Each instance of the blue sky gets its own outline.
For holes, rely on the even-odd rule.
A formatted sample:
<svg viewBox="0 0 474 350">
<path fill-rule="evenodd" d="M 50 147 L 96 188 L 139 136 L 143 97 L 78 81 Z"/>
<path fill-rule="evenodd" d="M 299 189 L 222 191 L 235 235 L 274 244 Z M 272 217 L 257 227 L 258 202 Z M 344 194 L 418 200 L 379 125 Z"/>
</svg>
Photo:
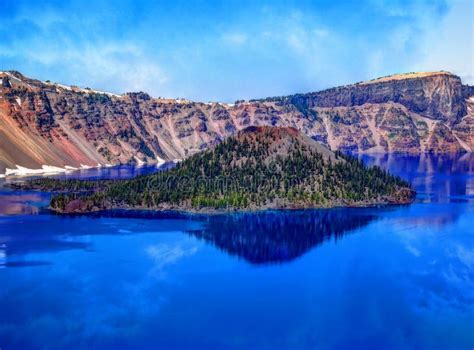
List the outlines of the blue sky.
<svg viewBox="0 0 474 350">
<path fill-rule="evenodd" d="M 235 100 L 307 92 L 400 72 L 444 69 L 460 75 L 466 83 L 474 84 L 473 52 L 474 30 L 474 2 L 467 0 L 397 1 L 357 0 L 349 1 L 170 1 L 46 1 L 0 0 L 0 70 L 14 69 L 35 78 L 118 93 L 129 91 L 145 91 L 156 97 L 183 97 L 195 100 L 231 102 Z"/>
</svg>

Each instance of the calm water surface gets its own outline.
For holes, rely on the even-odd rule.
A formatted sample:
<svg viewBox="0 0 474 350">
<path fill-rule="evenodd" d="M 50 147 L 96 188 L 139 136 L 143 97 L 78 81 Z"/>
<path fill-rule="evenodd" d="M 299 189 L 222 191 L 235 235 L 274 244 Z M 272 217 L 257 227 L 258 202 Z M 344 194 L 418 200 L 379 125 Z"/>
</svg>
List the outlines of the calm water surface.
<svg viewBox="0 0 474 350">
<path fill-rule="evenodd" d="M 409 206 L 385 208 L 316 210 L 211 216 L 193 216 L 114 211 L 92 216 L 68 217 L 53 215 L 44 210 L 50 195 L 36 192 L 14 192 L 0 187 L 0 346 L 1 350 L 18 349 L 413 349 L 472 349 L 474 345 L 474 156 L 380 156 L 362 157 L 369 164 L 378 164 L 411 181 L 418 191 L 417 202 Z M 124 178 L 157 170 L 152 168 L 121 167 L 76 173 L 67 176 Z"/>
</svg>

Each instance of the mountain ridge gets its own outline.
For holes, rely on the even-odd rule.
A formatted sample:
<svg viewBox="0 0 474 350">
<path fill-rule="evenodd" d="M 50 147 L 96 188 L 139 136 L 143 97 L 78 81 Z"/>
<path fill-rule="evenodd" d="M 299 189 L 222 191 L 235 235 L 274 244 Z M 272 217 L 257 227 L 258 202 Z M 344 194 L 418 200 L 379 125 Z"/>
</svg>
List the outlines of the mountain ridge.
<svg viewBox="0 0 474 350">
<path fill-rule="evenodd" d="M 7 168 L 23 167 L 37 169 L 45 165 L 63 168 L 128 163 L 158 162 L 185 158 L 218 143 L 239 130 L 252 125 L 292 126 L 331 149 L 347 152 L 406 152 L 411 153 L 434 152 L 461 152 L 474 150 L 474 87 L 463 85 L 460 78 L 447 72 L 424 73 L 420 76 L 414 73 L 403 79 L 378 78 L 372 81 L 343 86 L 310 93 L 246 101 L 238 101 L 234 104 L 194 102 L 182 99 L 168 99 L 154 98 L 142 92 L 119 95 L 32 79 L 14 72 L 0 72 L 0 175 Z"/>
</svg>

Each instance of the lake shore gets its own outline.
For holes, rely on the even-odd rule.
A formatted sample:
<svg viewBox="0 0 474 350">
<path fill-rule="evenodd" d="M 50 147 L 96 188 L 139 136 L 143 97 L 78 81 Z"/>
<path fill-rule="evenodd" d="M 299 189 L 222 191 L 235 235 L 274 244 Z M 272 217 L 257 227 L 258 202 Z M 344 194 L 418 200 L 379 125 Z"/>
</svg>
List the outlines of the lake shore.
<svg viewBox="0 0 474 350">
<path fill-rule="evenodd" d="M 302 204 L 276 202 L 261 206 L 252 206 L 244 208 L 231 207 L 227 208 L 215 208 L 203 207 L 199 208 L 193 207 L 190 203 L 183 205 L 176 205 L 165 203 L 155 207 L 105 204 L 104 206 L 100 207 L 88 205 L 87 201 L 80 198 L 71 201 L 62 209 L 49 206 L 48 209 L 53 212 L 60 215 L 77 214 L 77 215 L 104 211 L 109 210 L 139 210 L 163 212 L 170 211 L 192 214 L 207 214 L 205 215 L 247 212 L 258 212 L 268 210 L 293 210 L 316 209 L 347 208 L 358 208 L 397 205 L 405 205 L 410 204 L 415 200 L 416 192 L 407 188 L 401 188 L 397 196 L 389 197 L 383 197 L 377 200 L 369 201 L 352 202 L 342 201 L 333 201 L 324 205 L 316 205 L 313 203 L 300 203 Z"/>
</svg>

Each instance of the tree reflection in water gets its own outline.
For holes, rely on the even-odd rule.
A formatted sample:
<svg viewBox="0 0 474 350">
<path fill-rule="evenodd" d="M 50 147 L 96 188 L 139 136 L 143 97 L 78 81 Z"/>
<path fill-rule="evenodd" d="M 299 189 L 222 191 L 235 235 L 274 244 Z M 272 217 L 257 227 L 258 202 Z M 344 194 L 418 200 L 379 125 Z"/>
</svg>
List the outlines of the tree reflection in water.
<svg viewBox="0 0 474 350">
<path fill-rule="evenodd" d="M 186 231 L 189 234 L 212 244 L 229 254 L 238 256 L 253 264 L 267 264 L 288 262 L 302 255 L 311 249 L 330 239 L 338 240 L 344 235 L 364 226 L 376 218 L 369 210 L 359 209 L 328 209 L 326 210 L 269 211 L 254 213 L 245 213 L 211 216 L 203 229 Z"/>
</svg>

